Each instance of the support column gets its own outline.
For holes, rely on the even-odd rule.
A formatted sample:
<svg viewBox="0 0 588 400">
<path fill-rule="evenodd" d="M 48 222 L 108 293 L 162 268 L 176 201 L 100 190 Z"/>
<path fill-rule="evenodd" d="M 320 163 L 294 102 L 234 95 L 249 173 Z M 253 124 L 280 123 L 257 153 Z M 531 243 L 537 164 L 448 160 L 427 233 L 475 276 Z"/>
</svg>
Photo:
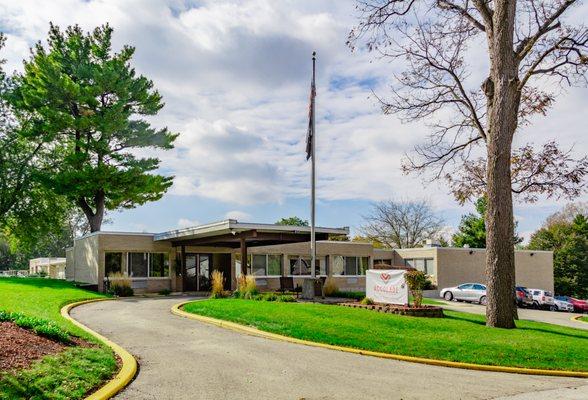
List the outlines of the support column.
<svg viewBox="0 0 588 400">
<path fill-rule="evenodd" d="M 247 275 L 247 260 L 248 256 L 247 251 L 247 246 L 245 238 L 242 237 L 240 240 L 241 261 L 241 273 L 243 276 Z"/>
<path fill-rule="evenodd" d="M 182 282 L 182 291 L 186 290 L 185 289 L 186 268 L 186 256 L 185 247 L 183 244 L 180 249 L 181 251 L 180 259 Z"/>
</svg>

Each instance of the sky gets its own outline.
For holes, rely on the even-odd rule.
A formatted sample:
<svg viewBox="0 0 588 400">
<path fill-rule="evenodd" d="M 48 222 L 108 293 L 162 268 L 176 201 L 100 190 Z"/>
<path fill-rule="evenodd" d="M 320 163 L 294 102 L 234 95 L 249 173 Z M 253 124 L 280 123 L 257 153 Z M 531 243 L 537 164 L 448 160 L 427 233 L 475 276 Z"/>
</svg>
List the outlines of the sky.
<svg viewBox="0 0 588 400">
<path fill-rule="evenodd" d="M 174 185 L 162 199 L 130 210 L 110 213 L 104 230 L 157 232 L 230 218 L 245 222 L 272 223 L 283 217 L 296 215 L 309 220 L 310 164 L 304 157 L 312 51 L 317 51 L 317 224 L 321 226 L 348 226 L 356 233 L 374 201 L 427 199 L 445 222 L 447 232 L 454 230 L 463 214 L 473 211 L 472 204 L 458 205 L 443 183 L 429 183 L 417 176 L 404 176 L 400 169 L 402 157 L 425 139 L 429 129 L 422 123 L 402 123 L 398 117 L 383 115 L 372 93 L 385 96 L 399 67 L 360 48 L 352 52 L 345 43 L 350 29 L 359 21 L 354 1 L 294 0 L 290 1 L 72 0 L 30 1 L 0 0 L 0 29 L 8 38 L 2 57 L 6 59 L 6 71 L 20 71 L 32 45 L 46 37 L 50 21 L 62 27 L 77 23 L 87 30 L 108 22 L 114 29 L 114 50 L 126 44 L 137 47 L 133 64 L 137 71 L 152 80 L 167 104 L 150 122 L 180 134 L 173 150 L 156 154 L 162 159 L 160 173 L 175 176 Z M 582 88 L 565 89 L 547 116 L 522 129 L 516 141 L 539 144 L 554 139 L 565 148 L 573 147 L 576 158 L 588 153 L 585 113 L 588 108 L 588 89 Z M 526 238 L 566 202 L 542 198 L 534 204 L 514 203 L 519 233 Z M 472 78 L 484 79 L 486 67 L 474 51 L 471 60 Z M 573 19 L 588 20 L 588 4 L 583 4 L 575 9 Z M 587 201 L 586 194 L 577 200 Z"/>
</svg>

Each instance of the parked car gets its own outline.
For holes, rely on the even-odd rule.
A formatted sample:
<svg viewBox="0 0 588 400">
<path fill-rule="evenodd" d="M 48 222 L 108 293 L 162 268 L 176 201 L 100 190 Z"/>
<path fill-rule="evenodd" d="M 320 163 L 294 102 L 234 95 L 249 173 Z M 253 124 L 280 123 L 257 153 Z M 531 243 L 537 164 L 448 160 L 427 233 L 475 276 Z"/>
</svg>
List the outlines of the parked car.
<svg viewBox="0 0 588 400">
<path fill-rule="evenodd" d="M 562 311 L 573 312 L 574 310 L 574 306 L 571 302 L 567 301 L 565 296 L 556 296 L 555 295 L 554 300 L 555 311 Z"/>
<path fill-rule="evenodd" d="M 515 289 L 516 299 L 516 303 L 518 307 L 532 307 L 533 305 L 533 299 L 531 294 L 528 290 L 527 288 L 520 286 L 516 286 Z"/>
<path fill-rule="evenodd" d="M 553 295 L 550 291 L 547 291 L 539 289 L 529 289 L 532 295 L 533 301 L 533 306 L 536 308 L 546 309 L 553 310 L 555 309 L 555 305 Z"/>
<path fill-rule="evenodd" d="M 575 312 L 584 313 L 588 312 L 588 301 L 586 300 L 582 300 L 578 299 L 568 296 L 557 296 L 555 297 L 560 298 L 572 304 Z"/>
<path fill-rule="evenodd" d="M 482 284 L 478 283 L 466 283 L 455 287 L 445 288 L 440 291 L 440 296 L 446 300 L 449 301 L 455 300 L 459 301 L 476 302 L 485 306 L 487 302 L 486 290 L 486 286 Z"/>
</svg>

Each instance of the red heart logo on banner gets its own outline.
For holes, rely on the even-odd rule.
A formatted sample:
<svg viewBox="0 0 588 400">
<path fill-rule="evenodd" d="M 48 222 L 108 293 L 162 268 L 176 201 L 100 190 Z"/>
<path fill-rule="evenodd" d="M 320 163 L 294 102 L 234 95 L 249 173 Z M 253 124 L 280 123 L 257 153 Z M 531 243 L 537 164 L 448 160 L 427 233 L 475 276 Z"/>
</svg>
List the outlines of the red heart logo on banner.
<svg viewBox="0 0 588 400">
<path fill-rule="evenodd" d="M 383 283 L 387 283 L 390 279 L 391 278 L 390 274 L 386 273 L 381 273 L 380 278 L 381 276 L 381 279 L 385 282 Z"/>
</svg>

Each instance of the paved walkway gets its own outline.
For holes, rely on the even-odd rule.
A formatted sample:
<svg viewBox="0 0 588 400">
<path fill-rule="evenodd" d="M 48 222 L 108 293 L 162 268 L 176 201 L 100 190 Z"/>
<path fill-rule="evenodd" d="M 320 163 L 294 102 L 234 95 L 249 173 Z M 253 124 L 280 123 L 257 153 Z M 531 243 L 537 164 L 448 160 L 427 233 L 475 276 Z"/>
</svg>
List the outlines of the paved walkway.
<svg viewBox="0 0 588 400">
<path fill-rule="evenodd" d="M 570 319 L 571 317 L 581 315 L 576 313 L 560 312 L 533 309 L 519 308 L 518 310 L 519 318 L 522 319 L 548 323 L 553 324 L 588 330 L 588 324 Z M 444 300 L 434 299 L 445 304 L 443 307 L 447 309 L 464 312 L 480 314 L 485 314 L 485 307 L 478 304 L 466 303 L 453 301 L 449 302 Z"/>
<path fill-rule="evenodd" d="M 472 371 L 432 366 L 389 360 L 270 340 L 242 334 L 172 315 L 169 308 L 183 298 L 138 298 L 94 303 L 75 308 L 72 312 L 73 317 L 123 346 L 138 358 L 140 366 L 139 376 L 116 399 L 381 399 L 491 399 L 521 396 L 513 399 L 588 399 L 588 380 Z"/>
</svg>

